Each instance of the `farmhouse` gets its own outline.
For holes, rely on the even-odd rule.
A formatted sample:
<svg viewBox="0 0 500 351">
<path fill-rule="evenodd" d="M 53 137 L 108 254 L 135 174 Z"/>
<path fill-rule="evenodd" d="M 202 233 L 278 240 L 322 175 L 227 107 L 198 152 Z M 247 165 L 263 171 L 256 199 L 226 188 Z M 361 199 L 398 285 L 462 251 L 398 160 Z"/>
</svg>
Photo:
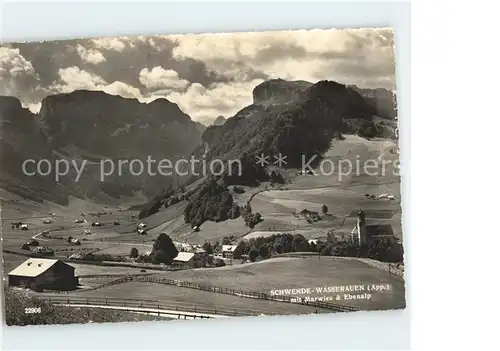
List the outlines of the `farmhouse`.
<svg viewBox="0 0 500 351">
<path fill-rule="evenodd" d="M 222 245 L 222 257 L 232 259 L 233 257 L 234 252 L 237 247 L 237 245 Z"/>
<path fill-rule="evenodd" d="M 208 261 L 208 253 L 202 248 L 196 247 L 198 248 L 194 248 L 195 258 L 194 256 L 195 263 L 195 267 L 201 267 L 205 266 Z"/>
<path fill-rule="evenodd" d="M 177 242 L 177 240 L 174 244 L 178 250 L 178 251 L 183 252 L 188 252 L 192 251 L 193 247 L 193 246 L 188 243 Z"/>
<path fill-rule="evenodd" d="M 93 256 L 94 256 L 92 252 L 79 251 L 70 255 L 68 258 L 72 260 L 93 260 Z"/>
<path fill-rule="evenodd" d="M 195 253 L 187 252 L 179 252 L 177 256 L 173 259 L 172 266 L 176 267 L 187 268 L 193 268 L 195 265 Z"/>
<path fill-rule="evenodd" d="M 328 240 L 337 243 L 345 243 L 353 240 L 352 239 L 353 234 L 351 233 L 339 232 L 335 230 L 332 230 L 328 232 L 327 237 L 328 235 Z"/>
<path fill-rule="evenodd" d="M 27 288 L 34 290 L 41 290 L 45 289 L 54 290 L 74 290 L 78 284 L 78 279 L 74 274 L 75 268 L 59 260 L 36 258 L 30 258 L 8 274 L 8 280 L 9 286 L 15 286 Z"/>
<path fill-rule="evenodd" d="M 36 247 L 32 247 L 31 251 L 33 254 L 37 254 L 40 256 L 54 256 L 54 252 L 51 248 L 44 246 L 34 246 Z"/>
<path fill-rule="evenodd" d="M 318 212 L 314 211 L 309 211 L 311 210 L 304 209 L 298 213 L 298 216 L 301 216 L 307 220 L 316 221 L 321 219 Z"/>
</svg>

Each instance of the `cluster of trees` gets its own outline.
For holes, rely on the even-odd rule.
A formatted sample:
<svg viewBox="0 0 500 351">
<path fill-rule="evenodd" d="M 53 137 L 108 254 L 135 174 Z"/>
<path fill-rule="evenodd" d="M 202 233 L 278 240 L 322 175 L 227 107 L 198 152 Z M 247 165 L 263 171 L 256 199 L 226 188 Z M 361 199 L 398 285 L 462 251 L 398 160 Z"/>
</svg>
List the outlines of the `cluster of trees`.
<svg viewBox="0 0 500 351">
<path fill-rule="evenodd" d="M 170 265 L 179 252 L 173 243 L 172 239 L 165 233 L 161 233 L 154 242 L 152 250 L 150 256 L 152 263 L 157 264 L 163 263 L 167 265 Z"/>
<path fill-rule="evenodd" d="M 190 198 L 188 203 L 184 211 L 184 219 L 186 223 L 190 223 L 192 227 L 198 227 L 208 220 L 218 222 L 226 220 L 230 218 L 235 218 L 239 217 L 239 207 L 237 210 L 234 205 L 232 196 L 221 179 L 210 177 L 196 190 Z"/>
<path fill-rule="evenodd" d="M 143 205 L 141 210 L 138 216 L 139 219 L 142 219 L 152 215 L 158 212 L 162 205 L 162 201 L 163 197 L 162 195 L 159 195 L 155 196 L 144 205 Z"/>
<path fill-rule="evenodd" d="M 210 242 L 206 242 L 202 245 L 203 251 L 204 249 L 206 253 L 210 255 L 211 253 L 212 255 L 214 251 L 214 247 L 213 246 Z"/>
<path fill-rule="evenodd" d="M 309 223 L 313 223 L 321 220 L 322 219 L 318 212 L 314 211 L 310 211 L 306 209 L 303 209 L 299 214 L 299 216 L 303 216 L 307 221 Z"/>
<path fill-rule="evenodd" d="M 173 196 L 164 200 L 163 201 L 164 207 L 167 208 L 176 204 L 183 200 L 184 200 L 184 195 L 180 195 L 182 196 Z"/>
<path fill-rule="evenodd" d="M 112 262 L 124 262 L 126 261 L 124 257 L 109 254 L 101 253 L 91 253 L 85 256 L 84 256 L 83 260 L 87 261 L 100 262 L 105 262 L 103 261 Z"/>
<path fill-rule="evenodd" d="M 241 259 L 243 255 L 248 255 L 250 261 L 254 262 L 257 258 L 264 259 L 268 258 L 273 255 L 290 252 L 300 252 L 309 251 L 308 242 L 306 238 L 300 234 L 291 235 L 293 234 L 284 233 L 282 234 L 277 234 L 267 237 L 259 237 L 240 241 L 233 253 L 233 259 Z"/>
<path fill-rule="evenodd" d="M 402 247 L 395 246 L 390 244 L 381 244 L 376 246 L 364 245 L 359 246 L 355 243 L 351 242 L 340 243 L 318 242 L 318 251 L 321 255 L 328 256 L 351 257 L 369 258 L 384 262 L 399 262 L 403 260 L 403 254 Z"/>
<path fill-rule="evenodd" d="M 280 184 L 284 184 L 285 182 L 285 181 L 281 173 L 273 170 L 273 171 L 270 172 L 269 176 L 271 184 L 271 185 Z"/>
<path fill-rule="evenodd" d="M 224 182 L 226 185 L 253 186 L 258 186 L 262 182 L 268 181 L 270 177 L 266 170 L 255 162 L 256 160 L 254 154 L 242 151 L 241 154 L 235 155 L 235 159 L 239 159 L 239 163 L 229 163 L 231 169 L 226 170 L 222 177 Z"/>
<path fill-rule="evenodd" d="M 403 258 L 402 251 L 388 243 L 383 243 L 376 246 L 372 246 L 364 245 L 360 247 L 356 244 L 350 241 L 344 242 L 338 242 L 332 234 L 325 240 L 308 241 L 302 234 L 281 233 L 266 237 L 259 237 L 240 241 L 233 254 L 233 259 L 241 259 L 243 255 L 247 255 L 252 262 L 259 258 L 264 259 L 271 257 L 269 256 L 293 252 L 310 252 L 325 256 L 354 257 L 359 257 L 370 258 L 386 262 L 400 262 Z"/>
<path fill-rule="evenodd" d="M 136 247 L 132 248 L 129 254 L 129 258 L 136 259 L 137 262 L 158 264 L 163 263 L 167 265 L 172 264 L 173 259 L 178 255 L 178 251 L 170 237 L 166 233 L 161 233 L 154 242 L 152 251 L 149 255 L 143 254 L 141 255 Z M 122 262 L 126 261 L 126 258 L 122 256 L 115 256 L 107 254 L 90 254 L 85 257 L 86 260 L 97 261 L 109 261 Z"/>
<path fill-rule="evenodd" d="M 241 213 L 240 205 L 239 207 L 237 204 L 233 203 L 231 208 L 229 211 L 228 215 L 229 219 L 236 219 L 240 217 Z"/>
<path fill-rule="evenodd" d="M 233 188 L 233 190 L 236 194 L 240 194 L 245 193 L 245 191 L 243 187 L 241 186 L 237 186 L 236 184 Z"/>
<path fill-rule="evenodd" d="M 139 257 L 139 253 L 137 248 L 133 247 L 130 252 L 129 257 L 132 258 L 137 258 Z"/>
<path fill-rule="evenodd" d="M 185 190 L 183 186 L 176 190 L 170 185 L 167 189 L 162 189 L 160 193 L 152 198 L 145 204 L 138 206 L 134 206 L 129 209 L 140 209 L 139 219 L 142 219 L 152 215 L 158 212 L 162 206 L 165 208 L 172 206 L 186 199 L 188 195 L 184 193 Z"/>
<path fill-rule="evenodd" d="M 243 207 L 242 212 L 242 216 L 244 220 L 246 226 L 250 228 L 254 228 L 256 224 L 260 223 L 263 220 L 261 214 L 257 212 L 256 213 L 252 213 L 252 209 L 250 204 L 249 203 Z"/>
</svg>

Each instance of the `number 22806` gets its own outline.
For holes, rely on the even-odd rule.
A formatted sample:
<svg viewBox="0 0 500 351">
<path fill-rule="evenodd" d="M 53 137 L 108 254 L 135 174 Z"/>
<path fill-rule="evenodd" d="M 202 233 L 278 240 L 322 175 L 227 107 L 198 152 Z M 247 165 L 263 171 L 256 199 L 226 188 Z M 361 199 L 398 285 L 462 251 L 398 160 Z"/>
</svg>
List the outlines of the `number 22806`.
<svg viewBox="0 0 500 351">
<path fill-rule="evenodd" d="M 28 307 L 30 308 L 25 308 L 25 314 L 40 314 L 41 312 L 41 307 Z"/>
</svg>

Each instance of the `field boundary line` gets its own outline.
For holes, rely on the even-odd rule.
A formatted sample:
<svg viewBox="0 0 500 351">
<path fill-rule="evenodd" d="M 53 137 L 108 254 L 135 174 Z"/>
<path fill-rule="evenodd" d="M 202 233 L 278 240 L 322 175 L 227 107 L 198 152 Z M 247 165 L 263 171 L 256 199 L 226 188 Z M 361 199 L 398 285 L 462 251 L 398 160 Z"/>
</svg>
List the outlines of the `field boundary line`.
<svg viewBox="0 0 500 351">
<path fill-rule="evenodd" d="M 36 297 L 53 304 L 60 305 L 96 305 L 116 307 L 149 309 L 153 312 L 162 311 L 161 313 L 176 315 L 185 315 L 189 316 L 198 315 L 203 315 L 208 319 L 210 315 L 217 316 L 225 316 L 229 317 L 246 316 L 252 316 L 263 313 L 252 309 L 236 308 L 220 308 L 215 307 L 211 308 L 193 304 L 181 303 L 172 303 L 156 300 L 130 299 L 107 297 L 83 297 L 67 296 L 48 295 Z"/>
<path fill-rule="evenodd" d="M 157 277 L 152 275 L 153 276 L 131 277 L 131 281 L 136 281 L 156 283 L 188 288 L 222 294 L 237 296 L 239 297 L 273 301 L 279 302 L 296 304 L 327 309 L 337 312 L 347 312 L 358 311 L 359 309 L 349 306 L 336 304 L 332 304 L 327 302 L 315 301 L 297 301 L 288 296 L 274 296 L 268 293 L 247 291 L 228 288 L 219 287 L 211 285 L 205 285 L 192 282 L 175 280 Z"/>
</svg>

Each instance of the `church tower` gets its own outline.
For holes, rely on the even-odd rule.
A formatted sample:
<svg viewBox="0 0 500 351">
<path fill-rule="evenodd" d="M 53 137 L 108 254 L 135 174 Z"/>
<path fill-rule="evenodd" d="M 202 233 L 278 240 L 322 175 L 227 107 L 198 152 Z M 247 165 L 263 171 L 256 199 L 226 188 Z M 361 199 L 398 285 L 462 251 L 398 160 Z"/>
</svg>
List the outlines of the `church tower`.
<svg viewBox="0 0 500 351">
<path fill-rule="evenodd" d="M 357 211 L 358 216 L 357 223 L 357 237 L 358 245 L 363 245 L 368 243 L 368 239 L 366 233 L 366 229 L 365 216 L 364 211 L 360 208 L 358 212 Z"/>
</svg>

